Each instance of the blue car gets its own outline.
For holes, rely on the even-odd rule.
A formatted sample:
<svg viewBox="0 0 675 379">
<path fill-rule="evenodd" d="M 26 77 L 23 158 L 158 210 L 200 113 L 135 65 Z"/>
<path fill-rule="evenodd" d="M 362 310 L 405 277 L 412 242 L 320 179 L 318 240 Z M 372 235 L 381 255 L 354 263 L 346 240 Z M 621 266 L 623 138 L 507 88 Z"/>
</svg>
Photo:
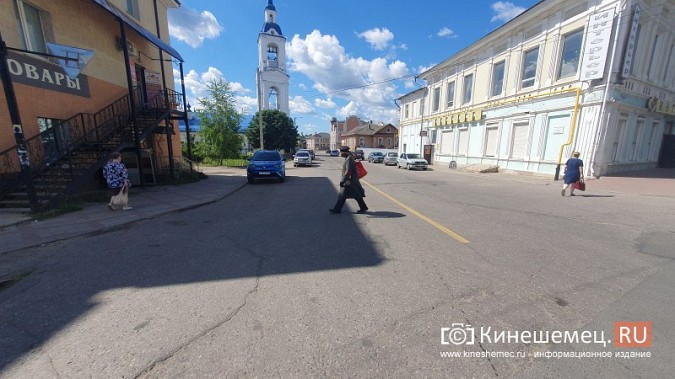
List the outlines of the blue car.
<svg viewBox="0 0 675 379">
<path fill-rule="evenodd" d="M 249 159 L 249 163 L 247 169 L 247 178 L 249 183 L 254 183 L 255 179 L 276 179 L 280 182 L 285 182 L 285 160 L 279 152 L 280 151 L 264 150 L 259 150 Z"/>
</svg>

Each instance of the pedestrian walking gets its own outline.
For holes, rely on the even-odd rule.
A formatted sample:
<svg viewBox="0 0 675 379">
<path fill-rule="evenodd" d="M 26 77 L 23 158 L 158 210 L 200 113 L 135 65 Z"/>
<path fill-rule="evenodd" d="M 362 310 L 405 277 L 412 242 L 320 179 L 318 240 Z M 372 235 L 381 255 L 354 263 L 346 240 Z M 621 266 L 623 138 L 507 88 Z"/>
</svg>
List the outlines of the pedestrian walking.
<svg viewBox="0 0 675 379">
<path fill-rule="evenodd" d="M 561 191 L 561 195 L 564 196 L 568 187 L 570 187 L 570 196 L 574 196 L 575 185 L 578 181 L 582 180 L 583 174 L 583 161 L 579 159 L 580 153 L 578 152 L 574 152 L 572 157 L 568 159 L 565 165 L 563 181 L 564 183 Z"/>
<path fill-rule="evenodd" d="M 127 194 L 131 184 L 128 178 L 128 172 L 125 166 L 122 162 L 122 156 L 118 151 L 111 154 L 110 159 L 103 168 L 103 175 L 106 180 L 108 187 L 110 190 L 111 198 L 108 207 L 111 210 L 115 210 L 118 205 L 116 199 L 117 196 Z M 122 205 L 122 210 L 128 210 L 132 209 L 127 203 Z"/>
<path fill-rule="evenodd" d="M 360 182 L 356 169 L 356 163 L 353 154 L 350 152 L 349 147 L 344 146 L 340 148 L 341 156 L 345 158 L 343 165 L 338 199 L 333 208 L 329 209 L 329 212 L 336 214 L 341 213 L 342 208 L 348 198 L 355 199 L 360 207 L 357 213 L 362 214 L 366 212 L 368 208 L 363 198 L 365 196 L 365 192 Z"/>
</svg>

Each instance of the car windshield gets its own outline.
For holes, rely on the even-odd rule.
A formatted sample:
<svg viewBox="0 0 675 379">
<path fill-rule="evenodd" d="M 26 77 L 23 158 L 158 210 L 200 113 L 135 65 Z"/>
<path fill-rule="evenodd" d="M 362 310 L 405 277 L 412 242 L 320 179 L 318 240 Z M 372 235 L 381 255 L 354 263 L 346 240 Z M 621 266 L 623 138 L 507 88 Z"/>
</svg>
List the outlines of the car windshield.
<svg viewBox="0 0 675 379">
<path fill-rule="evenodd" d="M 297 152 L 296 155 L 298 157 L 306 157 L 310 155 L 308 153 L 303 151 L 304 152 Z"/>
<path fill-rule="evenodd" d="M 397 153 L 391 152 L 386 155 L 389 157 L 396 157 L 397 155 Z"/>
<path fill-rule="evenodd" d="M 420 158 L 419 154 L 408 154 L 407 157 L 409 159 L 418 159 Z"/>
<path fill-rule="evenodd" d="M 375 152 L 371 153 L 373 156 L 382 156 L 383 154 L 379 152 Z"/>
<path fill-rule="evenodd" d="M 277 152 L 259 152 L 255 153 L 251 160 L 254 161 L 276 161 L 281 160 L 280 154 Z"/>
</svg>

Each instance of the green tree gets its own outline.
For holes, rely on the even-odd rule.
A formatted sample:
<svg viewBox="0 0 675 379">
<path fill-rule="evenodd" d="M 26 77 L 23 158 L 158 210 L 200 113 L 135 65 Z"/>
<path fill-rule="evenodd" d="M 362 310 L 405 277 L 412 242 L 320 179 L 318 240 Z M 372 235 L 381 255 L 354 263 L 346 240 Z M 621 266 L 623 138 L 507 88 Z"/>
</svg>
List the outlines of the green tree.
<svg viewBox="0 0 675 379">
<path fill-rule="evenodd" d="M 199 99 L 200 108 L 196 112 L 200 122 L 200 129 L 199 134 L 203 139 L 203 143 L 196 144 L 197 154 L 210 159 L 222 165 L 223 159 L 239 157 L 243 137 L 238 133 L 242 116 L 236 111 L 234 97 L 229 84 L 221 79 L 217 79 L 207 83 L 209 96 Z"/>
<path fill-rule="evenodd" d="M 293 120 L 284 113 L 278 110 L 263 110 L 262 114 L 264 139 L 264 148 L 271 150 L 283 150 L 287 152 L 292 151 L 297 144 L 298 132 Z M 261 112 L 258 112 L 252 119 L 246 131 L 246 135 L 251 146 L 256 147 L 260 147 L 259 117 Z"/>
</svg>

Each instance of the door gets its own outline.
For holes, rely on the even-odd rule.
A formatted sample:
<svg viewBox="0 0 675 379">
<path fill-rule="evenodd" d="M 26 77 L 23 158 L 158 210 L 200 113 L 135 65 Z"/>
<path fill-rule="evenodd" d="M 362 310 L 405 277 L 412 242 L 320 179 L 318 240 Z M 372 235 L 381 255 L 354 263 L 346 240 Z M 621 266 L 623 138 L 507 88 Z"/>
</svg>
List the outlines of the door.
<svg viewBox="0 0 675 379">
<path fill-rule="evenodd" d="M 148 101 L 147 94 L 147 87 L 145 77 L 145 68 L 135 63 L 135 77 L 136 81 L 135 86 L 138 90 L 136 94 L 140 98 L 136 100 L 138 105 L 143 105 Z"/>
<path fill-rule="evenodd" d="M 664 134 L 659 157 L 659 167 L 666 168 L 675 168 L 675 135 L 671 134 L 672 135 L 665 135 Z"/>
</svg>

